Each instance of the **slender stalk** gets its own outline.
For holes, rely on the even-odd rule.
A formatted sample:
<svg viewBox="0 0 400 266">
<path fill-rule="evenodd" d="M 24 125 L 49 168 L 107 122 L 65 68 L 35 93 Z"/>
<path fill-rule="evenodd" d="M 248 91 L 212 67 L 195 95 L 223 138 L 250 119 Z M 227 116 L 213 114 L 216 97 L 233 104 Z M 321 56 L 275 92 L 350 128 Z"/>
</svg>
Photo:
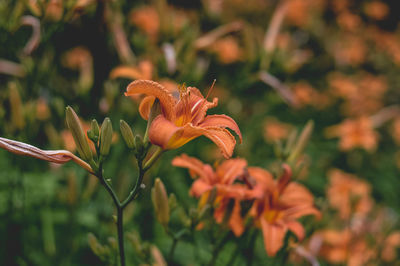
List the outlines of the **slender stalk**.
<svg viewBox="0 0 400 266">
<path fill-rule="evenodd" d="M 121 266 L 125 266 L 125 259 L 124 244 L 124 240 L 123 221 L 123 210 L 121 206 L 118 206 L 117 209 L 117 224 L 118 238 L 119 250 L 120 260 L 120 264 Z"/>
<path fill-rule="evenodd" d="M 173 241 L 170 249 L 168 257 L 168 261 L 171 262 L 173 261 L 173 258 L 176 247 L 179 240 L 177 237 L 173 237 Z"/>
<path fill-rule="evenodd" d="M 232 233 L 228 231 L 218 244 L 215 245 L 212 254 L 212 258 L 210 262 L 209 263 L 210 266 L 212 266 L 216 265 L 216 262 L 219 254 L 227 240 L 232 236 Z"/>
</svg>

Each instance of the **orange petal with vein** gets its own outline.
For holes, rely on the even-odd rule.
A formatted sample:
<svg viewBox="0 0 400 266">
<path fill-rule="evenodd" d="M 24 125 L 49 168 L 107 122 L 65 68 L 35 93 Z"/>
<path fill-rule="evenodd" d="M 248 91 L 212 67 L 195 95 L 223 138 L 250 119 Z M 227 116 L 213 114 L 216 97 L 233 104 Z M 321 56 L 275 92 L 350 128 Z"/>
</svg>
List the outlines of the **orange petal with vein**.
<svg viewBox="0 0 400 266">
<path fill-rule="evenodd" d="M 240 144 L 242 141 L 242 136 L 239 128 L 236 122 L 230 117 L 226 115 L 209 115 L 205 117 L 205 118 L 201 123 L 202 128 L 203 127 L 219 127 L 228 128 L 232 130 L 238 135 L 240 139 Z"/>
<path fill-rule="evenodd" d="M 174 106 L 176 101 L 169 91 L 160 84 L 156 82 L 148 80 L 136 80 L 129 84 L 125 93 L 125 96 L 131 96 L 137 94 L 145 94 L 149 96 L 153 96 L 159 99 L 162 109 L 164 114 L 168 120 L 172 120 L 174 117 Z"/>
<path fill-rule="evenodd" d="M 227 130 L 223 128 L 217 128 L 219 127 L 211 128 L 203 128 L 195 127 L 197 128 L 191 127 L 194 132 L 200 133 L 208 138 L 214 142 L 220 149 L 223 155 L 226 159 L 228 159 L 232 156 L 234 148 L 236 144 L 236 141 L 233 135 Z"/>
</svg>

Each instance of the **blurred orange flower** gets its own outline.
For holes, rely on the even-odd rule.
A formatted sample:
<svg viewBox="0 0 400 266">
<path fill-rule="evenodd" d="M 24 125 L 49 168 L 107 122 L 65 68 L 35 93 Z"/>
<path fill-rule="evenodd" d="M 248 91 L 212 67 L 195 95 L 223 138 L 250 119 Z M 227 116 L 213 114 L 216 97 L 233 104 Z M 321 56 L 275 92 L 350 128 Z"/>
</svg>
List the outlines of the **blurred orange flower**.
<svg viewBox="0 0 400 266">
<path fill-rule="evenodd" d="M 274 118 L 267 118 L 264 123 L 264 137 L 267 142 L 273 142 L 287 138 L 289 134 L 291 127 L 291 125 L 284 123 L 281 122 Z"/>
<path fill-rule="evenodd" d="M 210 49 L 217 54 L 219 61 L 225 64 L 228 64 L 233 63 L 240 60 L 242 56 L 242 51 L 236 39 L 230 36 L 226 37 L 225 37 L 218 40 L 212 45 Z"/>
<path fill-rule="evenodd" d="M 350 219 L 351 216 L 356 215 L 359 217 L 365 217 L 372 208 L 374 203 L 370 195 L 371 189 L 370 185 L 366 182 L 357 178 L 356 176 L 344 172 L 338 169 L 332 169 L 328 174 L 330 182 L 329 186 L 327 190 L 327 195 L 330 205 L 334 208 L 338 210 L 340 218 L 346 220 Z"/>
<path fill-rule="evenodd" d="M 241 235 L 244 230 L 243 219 L 241 215 L 241 210 L 240 201 L 254 198 L 257 194 L 257 190 L 252 190 L 250 183 L 249 177 L 246 173 L 247 162 L 243 159 L 232 159 L 224 161 L 222 164 L 218 165 L 214 171 L 210 165 L 204 164 L 197 159 L 184 154 L 173 159 L 172 165 L 180 167 L 188 168 L 190 174 L 193 178 L 197 178 L 192 185 L 190 190 L 190 194 L 196 197 L 200 197 L 199 205 L 202 205 L 207 201 L 211 190 L 216 189 L 216 197 L 213 203 L 216 208 L 214 212 L 214 217 L 218 224 L 223 222 L 229 203 L 233 200 L 234 204 L 233 209 L 228 222 L 229 226 L 236 236 Z M 240 180 L 246 184 L 235 183 Z"/>
<path fill-rule="evenodd" d="M 331 230 L 328 229 L 317 233 L 322 236 L 323 242 L 320 253 L 325 259 L 332 263 L 343 263 L 347 262 L 346 266 L 347 265 L 352 266 L 360 266 L 364 265 L 376 256 L 376 251 L 368 246 L 365 238 L 359 238 L 354 235 L 350 230 L 346 229 L 341 231 Z"/>
<path fill-rule="evenodd" d="M 341 124 L 333 126 L 326 128 L 325 133 L 328 138 L 339 137 L 340 139 L 339 144 L 339 148 L 344 151 L 347 151 L 357 147 L 363 148 L 368 151 L 372 151 L 377 148 L 378 134 L 374 130 L 371 119 L 365 116 L 355 119 L 348 119 L 344 120 Z"/>
<path fill-rule="evenodd" d="M 154 7 L 150 6 L 144 6 L 134 10 L 130 13 L 129 19 L 131 23 L 135 25 L 141 30 L 147 34 L 153 41 L 157 38 L 160 26 L 160 21 L 159 16 L 157 11 Z"/>
<path fill-rule="evenodd" d="M 178 100 L 172 94 L 160 84 L 153 81 L 145 80 L 137 80 L 128 85 L 125 95 L 129 96 L 142 93 L 148 96 L 143 99 L 139 107 L 140 113 L 144 119 L 148 119 L 149 113 L 155 99 L 159 100 L 161 107 L 161 114 L 156 117 L 152 122 L 149 131 L 149 140 L 154 144 L 166 149 L 175 149 L 180 147 L 193 139 L 203 135 L 213 141 L 220 149 L 225 158 L 231 157 L 236 143 L 234 136 L 225 128 L 230 128 L 237 133 L 242 142 L 241 133 L 237 124 L 231 117 L 224 115 L 206 115 L 207 110 L 217 105 L 218 99 L 214 98 L 212 103 L 207 101 L 197 88 L 193 87 L 181 88 Z"/>
<path fill-rule="evenodd" d="M 367 2 L 364 7 L 364 10 L 367 15 L 372 18 L 376 20 L 381 20 L 385 18 L 389 12 L 389 7 L 384 3 L 380 1 L 370 1 L 372 2 Z"/>
<path fill-rule="evenodd" d="M 290 181 L 292 173 L 289 166 L 284 165 L 284 174 L 278 180 L 274 180 L 271 174 L 267 171 L 263 169 L 255 167 L 248 168 L 250 176 L 255 179 L 260 186 L 263 187 L 264 194 L 262 198 L 256 199 L 250 212 L 252 216 L 256 219 L 256 225 L 260 226 L 262 230 L 264 239 L 264 243 L 266 251 L 269 256 L 274 256 L 284 244 L 284 237 L 288 231 L 292 231 L 301 242 L 305 234 L 303 226 L 296 219 L 308 215 L 313 215 L 320 217 L 320 212 L 314 206 L 314 197 L 304 186 Z"/>
</svg>

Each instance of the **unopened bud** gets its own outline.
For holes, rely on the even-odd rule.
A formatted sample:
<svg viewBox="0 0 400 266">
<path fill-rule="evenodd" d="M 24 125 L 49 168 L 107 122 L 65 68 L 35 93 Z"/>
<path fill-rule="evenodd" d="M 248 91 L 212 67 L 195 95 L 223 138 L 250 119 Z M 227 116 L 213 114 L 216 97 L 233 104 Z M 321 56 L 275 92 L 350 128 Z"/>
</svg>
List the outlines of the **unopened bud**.
<svg viewBox="0 0 400 266">
<path fill-rule="evenodd" d="M 131 127 L 123 120 L 120 120 L 120 130 L 123 138 L 128 148 L 133 149 L 135 148 L 135 138 L 132 131 Z"/>
<path fill-rule="evenodd" d="M 296 143 L 287 160 L 288 163 L 294 163 L 299 156 L 301 155 L 305 148 L 311 136 L 313 129 L 314 125 L 313 121 L 308 121 L 301 133 Z"/>
<path fill-rule="evenodd" d="M 166 191 L 164 185 L 158 177 L 155 181 L 154 187 L 152 188 L 151 193 L 152 200 L 155 211 L 156 212 L 157 220 L 164 226 L 168 224 L 170 216 L 169 209 L 167 192 Z"/>
<path fill-rule="evenodd" d="M 90 139 L 95 143 L 97 143 L 99 139 L 100 131 L 98 123 L 96 119 L 93 119 L 91 122 L 91 126 L 90 130 L 87 131 L 87 134 L 89 138 Z"/>
<path fill-rule="evenodd" d="M 137 154 L 140 155 L 142 155 L 144 150 L 144 145 L 142 137 L 140 135 L 136 135 L 134 140 Z"/>
<path fill-rule="evenodd" d="M 176 208 L 177 206 L 177 200 L 175 194 L 172 193 L 168 198 L 168 203 L 170 210 L 172 210 Z"/>
<path fill-rule="evenodd" d="M 107 156 L 109 153 L 111 145 L 113 131 L 111 121 L 108 117 L 104 119 L 104 120 L 101 127 L 100 142 L 100 154 L 103 156 Z"/>
<path fill-rule="evenodd" d="M 90 161 L 92 158 L 92 153 L 90 149 L 89 144 L 85 135 L 78 117 L 74 111 L 69 105 L 66 109 L 66 119 L 67 125 L 71 132 L 73 136 L 78 152 L 82 158 L 86 161 Z"/>
</svg>

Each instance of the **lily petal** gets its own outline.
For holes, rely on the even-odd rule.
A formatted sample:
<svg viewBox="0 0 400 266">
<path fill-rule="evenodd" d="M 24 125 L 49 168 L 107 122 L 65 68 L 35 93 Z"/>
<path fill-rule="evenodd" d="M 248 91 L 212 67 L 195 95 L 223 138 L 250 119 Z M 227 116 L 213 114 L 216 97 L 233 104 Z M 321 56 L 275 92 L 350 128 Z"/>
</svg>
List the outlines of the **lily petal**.
<svg viewBox="0 0 400 266">
<path fill-rule="evenodd" d="M 214 187 L 209 184 L 203 179 L 198 179 L 194 181 L 190 190 L 190 194 L 196 197 L 199 197 L 204 193 L 211 190 Z"/>
<path fill-rule="evenodd" d="M 200 177 L 200 179 L 207 180 L 212 180 L 215 174 L 211 167 L 207 167 L 205 166 L 209 166 L 204 164 L 199 160 L 195 158 L 187 156 L 186 154 L 182 154 L 181 156 L 177 157 L 175 157 L 172 161 L 172 165 L 189 169 L 192 177 L 195 177 L 196 175 Z"/>
<path fill-rule="evenodd" d="M 264 245 L 268 256 L 274 256 L 279 250 L 283 245 L 284 236 L 285 236 L 287 229 L 284 227 L 275 224 L 271 224 L 266 221 L 267 220 L 261 219 L 261 221 L 260 221 L 262 229 L 264 241 Z"/>
<path fill-rule="evenodd" d="M 299 241 L 302 241 L 304 238 L 305 234 L 304 227 L 298 222 L 294 220 L 292 221 L 288 221 L 285 223 L 286 225 L 289 229 L 291 231 L 295 234 Z"/>
<path fill-rule="evenodd" d="M 28 156 L 47 161 L 59 164 L 63 164 L 72 160 L 83 168 L 92 173 L 94 172 L 89 165 L 85 162 L 70 152 L 65 150 L 42 150 L 34 146 L 25 143 L 12 140 L 0 137 L 0 147 L 8 151 L 18 155 Z"/>
<path fill-rule="evenodd" d="M 233 232 L 237 237 L 241 235 L 244 231 L 243 219 L 241 216 L 241 212 L 240 201 L 236 200 L 235 201 L 234 205 L 229 221 L 229 225 Z"/>
<path fill-rule="evenodd" d="M 196 132 L 202 132 L 202 134 L 214 142 L 220 149 L 223 155 L 226 159 L 228 159 L 232 156 L 234 148 L 236 144 L 236 141 L 232 134 L 227 130 L 222 128 L 215 127 L 203 128 L 197 127 L 195 128 Z"/>
<path fill-rule="evenodd" d="M 176 102 L 175 98 L 171 94 L 171 93 L 160 84 L 156 82 L 149 80 L 137 80 L 132 82 L 128 85 L 127 90 L 125 93 L 125 96 L 130 96 L 141 93 L 145 94 L 149 96 L 153 96 L 159 99 L 162 109 L 164 114 L 168 120 L 172 120 L 174 117 L 174 106 Z"/>
<path fill-rule="evenodd" d="M 143 77 L 142 73 L 135 67 L 122 65 L 115 68 L 110 72 L 110 79 L 122 78 L 133 79 L 139 79 Z"/>
<path fill-rule="evenodd" d="M 215 127 L 228 128 L 232 130 L 239 136 L 240 142 L 241 144 L 242 142 L 242 135 L 238 126 L 236 122 L 230 117 L 226 115 L 209 115 L 204 118 L 204 119 L 200 124 L 199 126 L 204 127 Z"/>
<path fill-rule="evenodd" d="M 222 183 L 231 185 L 235 180 L 238 177 L 244 173 L 244 170 L 247 165 L 247 164 L 246 160 L 242 159 L 232 159 L 230 160 L 224 161 L 217 169 L 217 175 L 223 177 Z"/>
<path fill-rule="evenodd" d="M 153 96 L 148 96 L 144 98 L 143 98 L 141 102 L 140 103 L 139 108 L 139 112 L 142 118 L 146 120 L 148 120 L 149 115 L 153 104 L 156 98 Z"/>
</svg>

